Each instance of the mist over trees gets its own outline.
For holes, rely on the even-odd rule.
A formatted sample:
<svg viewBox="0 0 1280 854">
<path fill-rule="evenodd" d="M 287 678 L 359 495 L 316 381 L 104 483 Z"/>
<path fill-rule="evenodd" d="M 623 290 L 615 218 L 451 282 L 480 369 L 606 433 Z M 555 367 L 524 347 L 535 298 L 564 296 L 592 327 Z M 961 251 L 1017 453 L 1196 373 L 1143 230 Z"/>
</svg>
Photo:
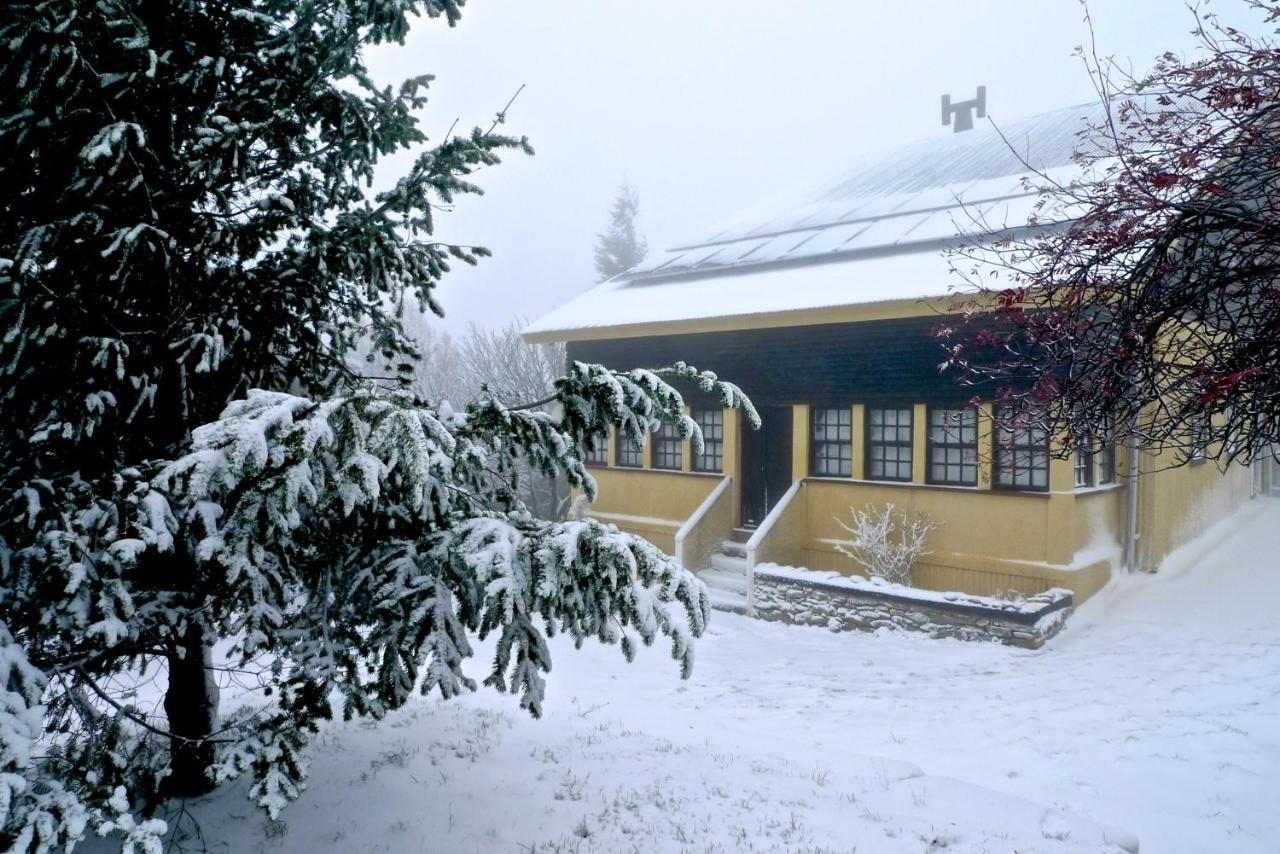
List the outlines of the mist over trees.
<svg viewBox="0 0 1280 854">
<path fill-rule="evenodd" d="M 518 317 L 493 330 L 473 326 L 462 336 L 451 336 L 425 314 L 407 313 L 402 321 L 407 335 L 417 347 L 419 356 L 411 361 L 410 382 L 402 384 L 423 400 L 447 401 L 458 408 L 491 397 L 501 401 L 516 402 L 542 401 L 554 395 L 556 382 L 568 366 L 564 343 L 528 344 L 520 335 L 528 320 Z M 517 467 L 518 491 L 530 510 L 540 518 L 552 520 L 564 518 L 571 492 L 569 481 L 560 477 L 546 477 L 522 462 Z M 359 362 L 378 366 L 378 370 L 389 369 L 367 345 Z"/>
<path fill-rule="evenodd" d="M 1280 442 L 1280 202 L 1280 45 L 1273 26 L 1280 17 L 1280 1 L 1248 0 L 1274 30 L 1257 37 L 1221 24 L 1214 15 L 1198 8 L 1190 12 L 1201 46 L 1190 58 L 1167 52 L 1148 73 L 1135 77 L 1092 53 L 1082 53 L 1109 116 L 1082 134 L 1076 157 L 1080 179 L 1067 182 L 1038 176 L 1044 212 L 1079 211 L 1069 226 L 1007 241 L 993 248 L 969 247 L 959 251 L 956 267 L 982 285 L 987 306 L 994 305 L 997 324 L 964 337 L 950 324 L 945 331 L 952 359 L 975 385 L 998 387 L 1008 412 L 1047 420 L 1065 439 L 1065 449 L 1110 438 L 1132 439 L 1148 450 L 1170 449 L 1179 462 L 1216 457 L 1221 463 L 1254 459 Z M 980 310 L 971 319 L 990 317 Z"/>
<path fill-rule="evenodd" d="M 0 849 L 60 851 L 97 832 L 133 851 L 161 851 L 166 802 L 247 775 L 249 798 L 274 818 L 305 786 L 307 741 L 334 715 L 379 719 L 420 693 L 450 697 L 478 686 L 463 668 L 473 636 L 497 638 L 484 684 L 518 694 L 522 709 L 541 714 L 552 631 L 618 645 L 626 657 L 663 635 L 686 676 L 710 606 L 695 577 L 647 542 L 589 520 L 554 524 L 531 513 L 518 488 L 521 467 L 595 494 L 578 452 L 584 438 L 612 426 L 634 443 L 663 423 L 701 444 L 670 379 L 752 411 L 735 386 L 683 365 L 647 373 L 574 364 L 544 399 L 502 400 L 493 392 L 456 407 L 408 391 L 418 350 L 401 320 L 406 303 L 439 313 L 433 290 L 454 262 L 474 263 L 488 252 L 435 237 L 437 212 L 478 189 L 474 175 L 510 152 L 533 153 L 526 139 L 499 133 L 507 106 L 488 125 L 428 142 L 419 124 L 430 76 L 377 87 L 365 71 L 366 46 L 401 42 L 416 15 L 456 23 L 461 5 L 450 0 L 319 5 L 280 0 L 151 2 L 12 2 L 0 19 L 0 180 L 9 196 L 0 210 L 0 752 Z M 218 678 L 229 673 L 259 685 L 254 701 L 233 715 L 221 709 Z M 397 151 L 416 153 L 408 172 L 381 194 L 366 190 L 377 166 Z M 355 348 L 366 339 L 397 374 L 394 384 L 352 368 Z M 163 715 L 135 690 L 144 673 L 164 685 Z M 475 364 L 497 364 L 506 338 L 476 340 Z"/>
<path fill-rule="evenodd" d="M 609 224 L 607 230 L 598 236 L 594 256 L 594 262 L 598 280 L 604 281 L 630 269 L 643 261 L 649 249 L 643 235 L 639 233 L 636 220 L 639 214 L 639 197 L 635 189 L 625 181 L 620 187 L 609 214 Z"/>
</svg>

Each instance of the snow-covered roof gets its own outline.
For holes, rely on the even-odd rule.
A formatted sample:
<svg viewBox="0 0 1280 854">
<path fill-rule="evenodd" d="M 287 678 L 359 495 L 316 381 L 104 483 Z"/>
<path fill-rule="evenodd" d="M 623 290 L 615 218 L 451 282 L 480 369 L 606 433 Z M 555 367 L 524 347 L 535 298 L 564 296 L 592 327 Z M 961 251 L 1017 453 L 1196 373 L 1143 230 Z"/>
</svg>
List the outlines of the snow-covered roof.
<svg viewBox="0 0 1280 854">
<path fill-rule="evenodd" d="M 946 296 L 957 283 L 941 250 L 962 238 L 995 237 L 1026 224 L 1038 198 L 1023 181 L 1034 170 L 1061 181 L 1080 177 L 1071 157 L 1087 125 L 1102 118 L 1102 106 L 1086 103 L 998 126 L 986 124 L 964 133 L 945 132 L 859 166 L 854 171 L 797 200 L 747 212 L 705 238 L 658 253 L 631 270 L 576 297 L 533 323 L 525 333 L 536 340 L 591 337 L 590 330 L 817 309 Z M 1068 217 L 1036 210 L 1040 224 Z"/>
</svg>

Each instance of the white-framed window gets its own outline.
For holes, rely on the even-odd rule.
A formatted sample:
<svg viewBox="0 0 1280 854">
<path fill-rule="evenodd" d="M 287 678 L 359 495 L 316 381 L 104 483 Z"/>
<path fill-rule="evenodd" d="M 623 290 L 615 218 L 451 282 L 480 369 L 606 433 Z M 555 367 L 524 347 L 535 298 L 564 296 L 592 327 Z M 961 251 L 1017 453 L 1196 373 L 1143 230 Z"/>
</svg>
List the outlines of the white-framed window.
<svg viewBox="0 0 1280 854">
<path fill-rule="evenodd" d="M 642 445 L 636 445 L 626 437 L 619 433 L 617 441 L 615 464 L 620 467 L 641 468 L 644 463 L 644 450 Z"/>
<path fill-rule="evenodd" d="M 605 466 L 609 465 L 609 434 L 607 430 L 591 436 L 584 445 L 583 461 L 588 465 Z"/>
<path fill-rule="evenodd" d="M 1202 463 L 1206 461 L 1209 441 L 1210 422 L 1208 416 L 1199 414 L 1192 417 L 1190 429 L 1190 441 L 1188 459 L 1190 463 Z"/>
<path fill-rule="evenodd" d="M 1074 484 L 1076 488 L 1085 488 L 1094 486 L 1094 455 L 1089 446 L 1082 442 L 1076 453 L 1074 468 Z"/>
<path fill-rule="evenodd" d="M 1019 417 L 1009 424 L 1009 415 L 1000 419 L 994 434 L 994 479 L 996 487 L 1026 490 L 1048 490 L 1049 469 L 1048 432 L 1043 427 L 1030 423 L 1019 423 Z"/>
<path fill-rule="evenodd" d="M 889 407 L 869 407 L 867 411 L 867 462 L 866 473 L 868 479 L 907 482 L 912 481 L 913 426 L 912 421 L 913 409 L 910 405 Z"/>
<path fill-rule="evenodd" d="M 929 407 L 928 457 L 928 483 L 948 485 L 976 486 L 978 478 L 978 412 L 974 406 L 959 407 Z"/>
<path fill-rule="evenodd" d="M 673 470 L 680 470 L 682 466 L 682 441 L 674 424 L 663 423 L 653 434 L 654 444 L 652 461 L 652 467 L 656 469 Z"/>
<path fill-rule="evenodd" d="M 694 408 L 692 417 L 699 427 L 703 437 L 703 452 L 699 454 L 695 453 L 692 460 L 692 469 L 701 472 L 723 472 L 724 426 L 724 409 L 718 408 Z"/>
<path fill-rule="evenodd" d="M 1103 434 L 1100 438 L 1101 445 L 1097 455 L 1098 468 L 1097 473 L 1097 481 L 1099 485 L 1111 484 L 1116 482 L 1116 436 L 1114 416 L 1108 416 L 1104 422 Z"/>
<path fill-rule="evenodd" d="M 852 411 L 850 407 L 811 407 L 811 473 L 816 476 L 835 477 L 850 477 L 852 473 Z"/>
</svg>

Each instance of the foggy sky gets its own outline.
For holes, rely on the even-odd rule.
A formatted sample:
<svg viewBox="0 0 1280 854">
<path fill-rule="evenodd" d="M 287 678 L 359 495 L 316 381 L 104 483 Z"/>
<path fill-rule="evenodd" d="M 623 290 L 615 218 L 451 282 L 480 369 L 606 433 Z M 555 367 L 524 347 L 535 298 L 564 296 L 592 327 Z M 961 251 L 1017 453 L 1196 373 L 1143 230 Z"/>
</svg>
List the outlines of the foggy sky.
<svg viewBox="0 0 1280 854">
<path fill-rule="evenodd" d="M 425 120 L 427 132 L 436 139 L 458 118 L 460 127 L 486 126 L 521 84 L 527 85 L 507 117 L 506 131 L 529 136 L 537 155 L 516 154 L 476 178 L 487 194 L 463 202 L 437 220 L 441 239 L 486 245 L 495 253 L 474 269 L 459 264 L 438 291 L 449 332 L 463 332 L 469 324 L 498 325 L 517 313 L 532 318 L 593 285 L 592 250 L 620 181 L 627 177 L 641 194 L 641 226 L 653 251 L 712 234 L 716 223 L 763 198 L 820 185 L 875 154 L 926 135 L 952 133 L 940 122 L 939 95 L 968 99 L 985 83 L 991 120 L 1011 119 L 1097 98 L 1074 48 L 1090 38 L 1077 0 L 800 0 L 792 5 L 759 0 L 703 0 L 666 4 L 620 0 L 470 0 L 456 29 L 436 20 L 418 22 L 405 45 L 377 48 L 369 55 L 373 76 L 383 83 L 426 72 L 437 74 Z M 1162 51 L 1190 49 L 1193 20 L 1183 0 L 1097 0 L 1090 4 L 1099 53 L 1127 60 L 1140 72 Z M 1231 22 L 1257 33 L 1257 23 L 1232 0 L 1218 0 L 1209 7 Z M 409 156 L 387 164 L 387 179 L 406 171 Z"/>
</svg>

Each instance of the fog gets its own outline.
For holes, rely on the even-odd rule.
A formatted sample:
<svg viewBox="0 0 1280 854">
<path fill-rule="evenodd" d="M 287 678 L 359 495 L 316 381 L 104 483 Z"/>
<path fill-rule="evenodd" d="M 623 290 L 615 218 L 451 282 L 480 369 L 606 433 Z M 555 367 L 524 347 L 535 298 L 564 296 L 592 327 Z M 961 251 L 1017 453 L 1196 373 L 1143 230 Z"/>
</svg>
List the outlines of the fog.
<svg viewBox="0 0 1280 854">
<path fill-rule="evenodd" d="M 389 83 L 421 72 L 437 75 L 425 121 L 428 134 L 438 139 L 456 119 L 460 128 L 488 123 L 521 85 L 525 86 L 507 117 L 506 131 L 529 136 L 537 156 L 510 155 L 505 163 L 476 176 L 486 195 L 464 200 L 438 221 L 441 239 L 486 245 L 495 255 L 474 269 L 459 265 L 438 292 L 449 331 L 499 324 L 516 314 L 535 316 L 594 284 L 592 249 L 620 182 L 627 178 L 640 192 L 642 226 L 652 251 L 710 234 L 716 222 L 760 199 L 821 184 L 880 151 L 927 135 L 951 133 L 940 121 L 939 97 L 972 98 L 977 85 L 987 85 L 989 120 L 1010 119 L 1094 99 L 1094 87 L 1074 49 L 1091 38 L 1077 0 L 918 0 L 890 3 L 861 0 L 806 0 L 785 11 L 765 0 L 704 0 L 683 4 L 624 3 L 613 0 L 472 0 L 456 29 L 436 20 L 418 22 L 405 46 L 383 46 L 369 56 L 376 79 Z M 1194 19 L 1181 0 L 1099 0 L 1090 5 L 1097 51 L 1141 72 L 1160 52 L 1192 48 Z M 1227 20 L 1248 20 L 1237 3 L 1210 6 Z M 385 165 L 387 179 L 407 169 L 407 155 Z"/>
</svg>

